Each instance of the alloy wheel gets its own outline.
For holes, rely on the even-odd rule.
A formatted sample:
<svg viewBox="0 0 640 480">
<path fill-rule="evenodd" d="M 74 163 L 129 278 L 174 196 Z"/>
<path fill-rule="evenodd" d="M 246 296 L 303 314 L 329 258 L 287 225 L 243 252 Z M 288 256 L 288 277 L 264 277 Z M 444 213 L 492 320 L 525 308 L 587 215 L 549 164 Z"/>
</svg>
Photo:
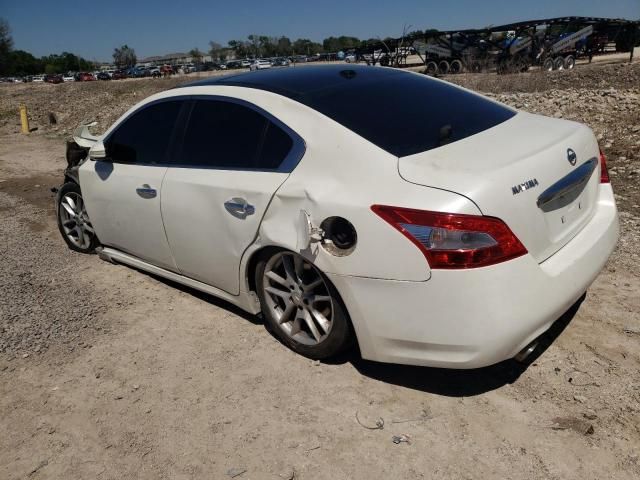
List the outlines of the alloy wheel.
<svg viewBox="0 0 640 480">
<path fill-rule="evenodd" d="M 333 325 L 334 306 L 328 287 L 319 271 L 314 266 L 299 255 L 289 252 L 281 252 L 272 256 L 266 265 L 263 276 L 264 297 L 268 306 L 280 327 L 288 337 L 304 345 L 312 346 L 321 343 L 328 335 Z"/>
<path fill-rule="evenodd" d="M 58 214 L 60 218 L 60 222 L 67 238 L 72 244 L 81 249 L 87 249 L 90 245 L 95 232 L 86 211 L 84 201 L 79 193 L 69 192 L 64 195 L 60 201 Z"/>
</svg>

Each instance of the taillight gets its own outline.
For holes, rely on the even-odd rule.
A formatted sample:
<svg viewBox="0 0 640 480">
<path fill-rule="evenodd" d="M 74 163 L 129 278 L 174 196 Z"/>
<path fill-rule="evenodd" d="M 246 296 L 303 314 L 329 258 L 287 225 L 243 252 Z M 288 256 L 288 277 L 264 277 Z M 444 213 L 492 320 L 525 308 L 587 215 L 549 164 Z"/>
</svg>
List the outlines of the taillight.
<svg viewBox="0 0 640 480">
<path fill-rule="evenodd" d="M 602 151 L 601 149 L 600 152 L 600 160 L 601 172 L 600 183 L 610 183 L 610 180 L 607 167 L 606 158 L 606 157 Z"/>
<path fill-rule="evenodd" d="M 402 233 L 418 247 L 425 256 L 432 269 L 463 269 L 492 265 L 527 254 L 527 250 L 504 222 L 496 217 L 443 213 L 380 205 L 373 205 L 370 209 Z"/>
</svg>

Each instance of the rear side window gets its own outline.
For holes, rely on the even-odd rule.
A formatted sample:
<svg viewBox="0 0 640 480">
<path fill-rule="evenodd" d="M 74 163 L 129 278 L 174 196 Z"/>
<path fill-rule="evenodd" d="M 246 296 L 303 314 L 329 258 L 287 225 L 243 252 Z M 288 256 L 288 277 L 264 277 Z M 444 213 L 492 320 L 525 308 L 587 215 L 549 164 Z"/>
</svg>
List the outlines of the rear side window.
<svg viewBox="0 0 640 480">
<path fill-rule="evenodd" d="M 356 73 L 347 80 L 331 87 L 308 92 L 294 98 L 340 123 L 374 144 L 394 155 L 401 157 L 423 152 L 470 136 L 502 123 L 515 115 L 513 111 L 489 100 L 446 83 L 406 72 L 398 72 L 393 75 L 381 75 L 370 77 Z"/>
<path fill-rule="evenodd" d="M 113 162 L 141 164 L 163 164 L 168 160 L 168 149 L 175 124 L 183 102 L 179 101 L 165 101 L 145 107 L 128 118 L 110 135 L 106 143 L 107 154 Z"/>
<path fill-rule="evenodd" d="M 259 112 L 239 103 L 216 100 L 197 100 L 192 110 L 184 137 L 182 152 L 177 163 L 186 166 L 209 168 L 254 169 L 277 169 L 292 149 L 293 141 L 289 135 Z"/>
</svg>

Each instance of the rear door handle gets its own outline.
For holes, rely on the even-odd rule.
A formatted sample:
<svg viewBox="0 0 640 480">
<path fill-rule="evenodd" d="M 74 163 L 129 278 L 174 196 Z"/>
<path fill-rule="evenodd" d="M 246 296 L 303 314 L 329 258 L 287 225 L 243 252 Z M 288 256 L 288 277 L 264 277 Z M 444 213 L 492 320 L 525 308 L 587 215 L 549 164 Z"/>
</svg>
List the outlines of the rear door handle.
<svg viewBox="0 0 640 480">
<path fill-rule="evenodd" d="M 225 209 L 232 215 L 238 218 L 242 218 L 243 220 L 246 216 L 255 214 L 255 207 L 247 202 L 245 199 L 241 198 L 234 197 L 224 203 Z"/>
<path fill-rule="evenodd" d="M 148 184 L 144 184 L 136 189 L 136 193 L 141 197 L 146 199 L 150 199 L 156 197 L 157 195 L 157 191 L 149 186 Z"/>
</svg>

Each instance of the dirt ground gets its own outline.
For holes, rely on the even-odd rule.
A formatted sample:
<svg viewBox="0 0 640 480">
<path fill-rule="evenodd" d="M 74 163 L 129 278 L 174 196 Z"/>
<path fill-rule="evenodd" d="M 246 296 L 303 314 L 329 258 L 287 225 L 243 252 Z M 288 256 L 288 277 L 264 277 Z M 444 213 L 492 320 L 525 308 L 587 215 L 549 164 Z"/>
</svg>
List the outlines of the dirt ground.
<svg viewBox="0 0 640 480">
<path fill-rule="evenodd" d="M 59 185 L 64 164 L 64 136 L 93 111 L 103 128 L 136 101 L 170 83 L 150 80 L 60 85 L 11 85 L 0 90 L 0 478 L 184 479 L 197 478 L 276 479 L 364 479 L 391 478 L 636 479 L 640 475 L 640 195 L 637 184 L 640 172 L 640 64 L 630 65 L 593 65 L 551 75 L 463 75 L 451 79 L 525 110 L 584 121 L 594 129 L 608 157 L 621 214 L 621 238 L 618 248 L 580 306 L 567 314 L 558 327 L 558 337 L 526 370 L 510 362 L 475 371 L 458 371 L 377 364 L 349 355 L 329 363 L 314 362 L 289 352 L 270 335 L 259 319 L 211 297 L 137 271 L 67 250 L 56 228 L 51 187 Z M 28 136 L 18 134 L 16 106 L 28 102 L 36 130 Z M 58 119 L 54 125 L 47 120 L 52 111 Z"/>
</svg>

